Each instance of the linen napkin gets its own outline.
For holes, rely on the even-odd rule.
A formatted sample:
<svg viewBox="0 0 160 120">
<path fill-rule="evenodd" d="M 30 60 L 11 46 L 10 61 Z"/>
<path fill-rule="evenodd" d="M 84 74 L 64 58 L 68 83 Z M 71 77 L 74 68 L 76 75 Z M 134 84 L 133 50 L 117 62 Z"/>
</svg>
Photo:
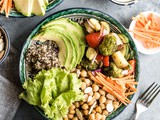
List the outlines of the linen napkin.
<svg viewBox="0 0 160 120">
<path fill-rule="evenodd" d="M 0 75 L 0 120 L 12 120 L 19 106 L 20 102 L 19 97 L 18 99 L 19 94 L 19 90 L 18 90 L 16 85 L 12 83 L 7 79 Z"/>
<path fill-rule="evenodd" d="M 1 64 L 0 65 L 0 120 L 12 120 L 20 104 L 19 94 L 21 89 L 19 77 L 19 68 L 18 70 L 19 62 L 19 52 L 12 46 L 11 46 L 9 55 L 7 57 L 5 61 Z"/>
</svg>

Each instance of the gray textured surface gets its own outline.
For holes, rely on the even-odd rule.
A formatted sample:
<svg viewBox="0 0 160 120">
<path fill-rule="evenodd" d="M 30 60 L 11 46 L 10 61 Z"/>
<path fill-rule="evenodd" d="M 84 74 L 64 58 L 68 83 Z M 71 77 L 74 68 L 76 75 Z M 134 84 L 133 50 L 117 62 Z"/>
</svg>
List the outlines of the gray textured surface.
<svg viewBox="0 0 160 120">
<path fill-rule="evenodd" d="M 30 32 L 35 26 L 36 24 L 44 18 L 53 13 L 63 9 L 77 7 L 83 7 L 96 9 L 104 12 L 110 15 L 116 19 L 121 23 L 122 23 L 127 29 L 131 21 L 132 16 L 134 16 L 143 11 L 150 11 L 148 10 L 160 12 L 160 0 L 141 0 L 141 2 L 139 2 L 133 5 L 129 6 L 119 6 L 110 2 L 109 0 L 64 0 L 59 6 L 54 9 L 50 11 L 43 17 L 38 17 L 36 16 L 28 18 L 10 18 L 8 19 L 3 16 L 0 16 L 0 24 L 4 26 L 8 32 L 11 38 L 11 44 L 20 52 L 22 48 L 22 46 Z M 126 109 L 118 116 L 113 120 L 130 120 L 130 119 L 133 114 L 135 110 L 134 105 L 135 105 L 135 101 L 142 92 L 154 81 L 155 81 L 160 84 L 160 66 L 159 62 L 160 58 L 160 53 L 157 54 L 148 56 L 149 55 L 146 55 L 140 54 L 140 79 L 138 87 L 138 91 L 135 95 L 133 99 L 132 104 L 128 105 Z M 14 120 L 43 120 L 43 118 L 38 114 L 34 108 L 23 101 L 22 102 L 14 118 Z M 150 109 L 140 116 L 139 120 L 160 120 L 159 107 L 160 109 L 160 102 L 157 100 L 160 99 L 160 95 L 159 95 L 151 106 Z M 9 68 L 10 73 L 12 70 L 12 74 L 10 78 L 9 73 L 9 72 L 5 73 L 3 73 L 3 75 L 11 80 L 15 78 L 17 85 L 19 80 L 17 76 L 18 74 L 18 69 L 17 65 L 18 63 L 17 61 L 13 62 L 11 59 L 12 63 Z M 14 50 L 13 48 L 13 54 L 11 53 L 9 54 L 15 55 Z M 1 68 L 0 74 L 2 74 L 2 70 Z"/>
</svg>

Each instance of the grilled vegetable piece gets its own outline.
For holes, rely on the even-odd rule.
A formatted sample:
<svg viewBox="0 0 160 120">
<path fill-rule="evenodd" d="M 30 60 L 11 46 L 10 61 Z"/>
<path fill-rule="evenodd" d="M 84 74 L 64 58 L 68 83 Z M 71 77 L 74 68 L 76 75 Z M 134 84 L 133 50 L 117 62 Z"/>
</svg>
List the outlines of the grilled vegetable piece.
<svg viewBox="0 0 160 120">
<path fill-rule="evenodd" d="M 99 31 L 101 28 L 101 26 L 98 20 L 93 18 L 90 18 L 88 21 L 88 22 L 91 26 L 91 27 L 97 31 Z"/>
<path fill-rule="evenodd" d="M 124 57 L 120 51 L 115 52 L 112 56 L 112 58 L 114 62 L 118 68 L 124 68 L 128 66 L 128 62 L 127 61 Z"/>
<path fill-rule="evenodd" d="M 99 66 L 98 63 L 94 62 L 96 61 L 93 62 L 86 58 L 84 58 L 81 62 L 81 66 L 88 70 L 96 70 L 98 67 Z"/>
<path fill-rule="evenodd" d="M 110 31 L 110 27 L 108 23 L 104 21 L 101 21 L 100 23 L 101 27 L 105 27 L 104 28 L 107 32 L 109 35 Z"/>
<path fill-rule="evenodd" d="M 117 45 L 115 36 L 109 34 L 105 36 L 102 42 L 99 46 L 98 48 L 100 53 L 105 56 L 108 56 L 113 54 L 117 49 Z"/>
<path fill-rule="evenodd" d="M 104 67 L 103 69 L 103 73 L 108 76 L 113 77 L 119 77 L 117 78 L 123 77 L 122 71 L 124 70 L 119 68 L 114 64 L 116 63 L 111 62 L 109 66 L 110 67 Z"/>
<path fill-rule="evenodd" d="M 95 49 L 90 47 L 89 47 L 86 52 L 86 56 L 89 60 L 93 60 L 97 55 L 97 53 Z"/>
</svg>

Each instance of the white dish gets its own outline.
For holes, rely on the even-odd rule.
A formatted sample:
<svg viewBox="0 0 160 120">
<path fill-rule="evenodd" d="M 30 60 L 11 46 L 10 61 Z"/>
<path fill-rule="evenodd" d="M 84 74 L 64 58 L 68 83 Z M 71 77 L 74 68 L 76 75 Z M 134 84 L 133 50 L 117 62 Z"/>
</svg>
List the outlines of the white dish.
<svg viewBox="0 0 160 120">
<path fill-rule="evenodd" d="M 137 48 L 140 53 L 151 55 L 151 54 L 155 54 L 159 52 L 160 52 L 160 47 L 147 49 L 148 48 L 145 48 L 142 44 L 142 42 L 134 38 L 134 36 L 132 32 L 129 32 L 136 45 Z M 146 16 L 150 14 L 151 13 L 159 17 L 160 17 L 160 14 L 156 12 L 148 11 L 143 12 L 141 13 L 144 14 Z M 133 20 L 130 25 L 129 28 L 129 30 L 133 31 L 135 26 L 136 22 L 137 21 Z"/>
</svg>

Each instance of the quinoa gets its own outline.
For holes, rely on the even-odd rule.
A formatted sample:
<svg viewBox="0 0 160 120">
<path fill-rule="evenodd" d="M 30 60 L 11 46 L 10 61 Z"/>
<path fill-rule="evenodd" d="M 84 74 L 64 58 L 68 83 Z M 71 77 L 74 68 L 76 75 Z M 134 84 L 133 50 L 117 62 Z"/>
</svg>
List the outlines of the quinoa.
<svg viewBox="0 0 160 120">
<path fill-rule="evenodd" d="M 60 67 L 60 63 L 58 57 L 58 55 L 59 49 L 57 45 L 54 41 L 50 41 L 48 40 L 44 42 L 37 41 L 31 44 L 29 48 L 27 49 L 26 56 L 26 65 L 29 69 L 29 72 L 33 74 L 36 74 L 43 69 L 47 70 L 52 68 L 53 67 Z"/>
</svg>

